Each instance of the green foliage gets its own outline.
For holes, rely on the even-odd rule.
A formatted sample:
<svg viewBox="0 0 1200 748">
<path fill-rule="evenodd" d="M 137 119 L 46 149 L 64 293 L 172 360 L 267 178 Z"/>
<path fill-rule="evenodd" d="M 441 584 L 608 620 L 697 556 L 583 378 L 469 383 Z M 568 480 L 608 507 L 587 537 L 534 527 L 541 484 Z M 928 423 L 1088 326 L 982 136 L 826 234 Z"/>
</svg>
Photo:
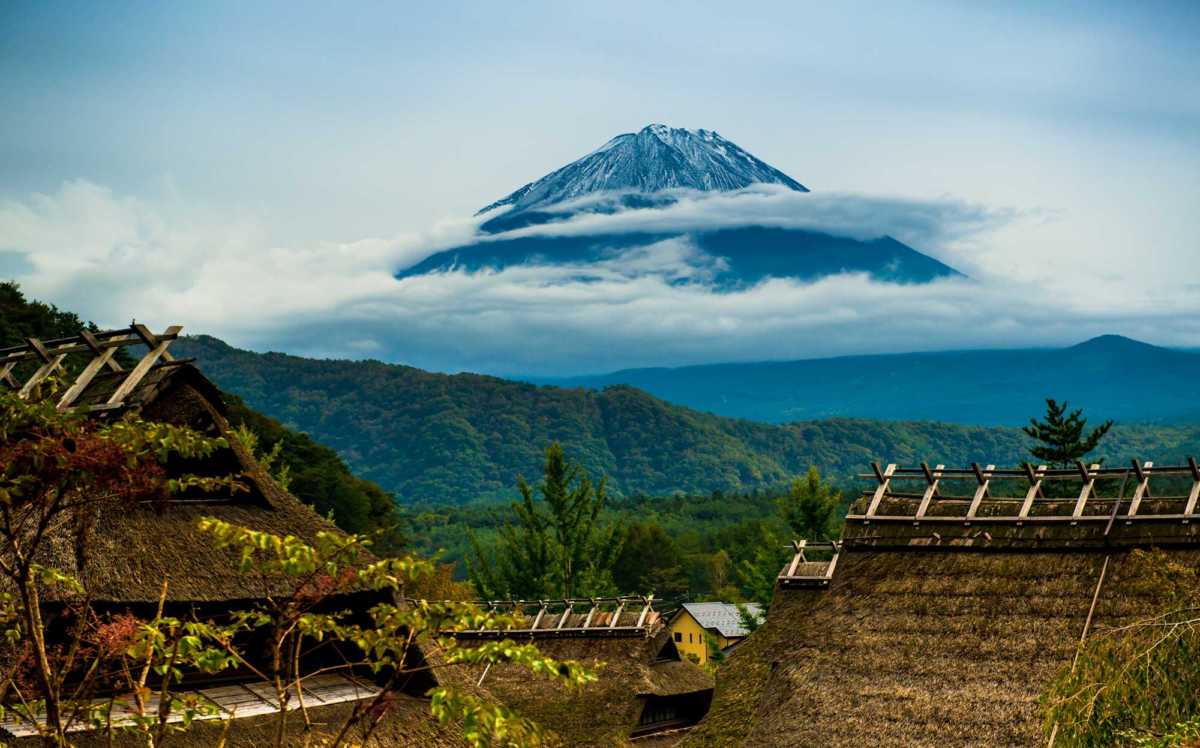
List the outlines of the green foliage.
<svg viewBox="0 0 1200 748">
<path fill-rule="evenodd" d="M 560 444 L 554 442 L 546 448 L 542 480 L 537 490 L 542 500 L 535 500 L 534 489 L 521 477 L 517 477 L 521 500 L 511 504 L 516 523 L 507 522 L 501 527 L 495 548 L 489 553 L 472 537 L 473 558 L 468 565 L 470 575 L 481 595 L 492 599 L 511 597 L 523 599 L 568 598 L 584 595 L 597 595 L 612 591 L 612 566 L 619 549 L 617 525 L 599 521 L 606 502 L 605 481 L 593 486 L 587 472 L 575 462 L 568 462 Z"/>
<path fill-rule="evenodd" d="M 1109 420 L 1085 434 L 1087 419 L 1082 416 L 1082 408 L 1067 413 L 1068 404 L 1065 400 L 1060 405 L 1053 399 L 1048 399 L 1045 420 L 1040 422 L 1031 417 L 1029 426 L 1023 427 L 1023 432 L 1039 443 L 1028 450 L 1034 458 L 1058 467 L 1072 467 L 1074 463 L 1095 450 L 1100 442 L 1113 426 L 1113 421 Z"/>
<path fill-rule="evenodd" d="M 752 557 L 742 560 L 735 569 L 743 592 L 748 601 L 756 602 L 765 607 L 769 606 L 773 597 L 776 581 L 783 566 L 791 558 L 792 553 L 784 538 L 764 529 L 755 545 Z"/>
<path fill-rule="evenodd" d="M 596 674 L 573 661 L 562 661 L 542 655 L 535 645 L 504 640 L 468 646 L 456 639 L 453 632 L 486 627 L 500 629 L 518 623 L 513 617 L 487 612 L 470 603 L 417 601 L 377 603 L 368 610 L 369 624 L 357 623 L 357 611 L 318 612 L 317 602 L 334 594 L 362 589 L 385 590 L 402 597 L 409 586 L 436 572 L 432 563 L 409 556 L 364 562 L 363 552 L 371 542 L 359 536 L 320 532 L 313 546 L 291 536 L 279 536 L 205 517 L 199 528 L 212 536 L 218 545 L 239 550 L 243 571 L 282 573 L 295 580 L 295 591 L 291 598 L 267 601 L 233 615 L 234 623 L 222 630 L 208 631 L 241 665 L 254 667 L 233 645 L 235 633 L 258 630 L 268 632 L 274 664 L 270 673 L 281 707 L 287 702 L 289 686 L 302 682 L 298 652 L 331 640 L 355 645 L 363 659 L 346 663 L 368 667 L 385 680 L 385 689 L 370 701 L 357 703 L 339 735 L 344 736 L 349 726 L 366 720 L 380 709 L 408 672 L 408 653 L 415 640 L 427 641 L 441 650 L 445 665 L 515 665 L 573 688 L 595 680 Z M 530 746 L 542 743 L 542 728 L 508 709 L 442 685 L 430 690 L 432 714 L 441 722 L 461 721 L 467 741 L 474 746 Z"/>
<path fill-rule="evenodd" d="M 632 521 L 626 527 L 613 568 L 613 580 L 619 590 L 627 592 L 653 593 L 658 596 L 671 597 L 685 593 L 688 588 L 688 579 L 684 569 L 685 560 L 674 538 L 654 521 Z"/>
<path fill-rule="evenodd" d="M 252 406 L 334 448 L 357 474 L 378 483 L 406 505 L 462 505 L 477 501 L 507 502 L 513 475 L 538 472 L 544 459 L 540 446 L 556 440 L 591 474 L 609 476 L 608 491 L 616 497 L 727 494 L 741 494 L 780 486 L 815 465 L 824 477 L 845 486 L 873 460 L 911 465 L 930 459 L 950 465 L 986 464 L 1015 465 L 1026 459 L 1030 440 L 1019 428 L 963 426 L 930 422 L 889 422 L 842 418 L 777 425 L 720 417 L 673 405 L 632 387 L 615 386 L 599 391 L 539 386 L 473 374 L 445 375 L 371 361 L 331 361 L 240 351 L 210 337 L 181 339 L 174 347 L 200 360 L 205 372 L 227 391 L 238 393 Z M 1166 464 L 1200 451 L 1200 426 L 1156 425 L 1114 426 L 1104 443 L 1105 458 L 1122 463 L 1137 456 Z"/>
<path fill-rule="evenodd" d="M 821 540 L 835 539 L 839 534 L 842 515 L 842 494 L 823 482 L 816 467 L 810 466 L 805 477 L 793 480 L 782 508 L 784 518 L 796 539 Z"/>
<path fill-rule="evenodd" d="M 1200 575 L 1194 567 L 1174 561 L 1161 552 L 1133 551 L 1127 561 L 1135 586 L 1129 594 L 1152 594 L 1166 601 L 1158 614 L 1113 629 L 1096 632 L 1081 646 L 1076 663 L 1060 672 L 1042 697 L 1047 733 L 1056 731 L 1060 745 L 1095 747 L 1126 744 L 1153 746 L 1190 745 L 1186 740 L 1194 735 L 1200 710 Z"/>
<path fill-rule="evenodd" d="M 316 442 L 307 435 L 288 429 L 278 422 L 251 409 L 238 397 L 224 394 L 231 422 L 239 439 L 258 457 L 261 465 L 285 488 L 322 515 L 331 515 L 334 522 L 346 532 L 371 534 L 376 552 L 396 553 L 407 544 L 404 533 L 405 521 L 393 496 L 374 483 L 354 476 L 336 452 Z"/>
<path fill-rule="evenodd" d="M 94 706 L 88 695 L 105 678 L 113 677 L 97 656 L 88 667 L 89 651 L 109 651 L 87 640 L 105 624 L 88 607 L 83 585 L 69 572 L 37 562 L 52 557 L 46 545 L 61 540 L 62 527 L 82 528 L 98 511 L 124 511 L 140 502 L 161 501 L 188 488 L 235 490 L 241 487 L 235 477 L 181 475 L 169 479 L 163 466 L 170 458 L 200 459 L 227 445 L 186 428 L 142 421 L 131 413 L 107 425 L 75 414 L 60 413 L 54 406 L 57 382 L 51 379 L 42 390 L 43 398 L 27 401 L 11 391 L 0 390 L 0 588 L 0 619 L 7 651 L 0 652 L 0 661 L 26 665 L 26 673 L 10 667 L 0 679 L 0 698 L 16 694 L 11 714 L 34 725 L 49 744 L 64 746 L 70 725 L 108 719 L 107 708 Z M 161 619 L 154 628 L 139 628 L 145 648 L 143 673 L 137 681 L 126 679 L 140 701 L 151 669 L 160 676 L 163 710 L 173 703 L 165 694 L 183 663 L 210 661 L 190 636 L 172 640 L 170 659 L 156 658 L 155 644 L 168 640 L 163 628 L 172 625 Z M 54 589 L 71 615 L 53 623 L 73 637 L 74 645 L 55 649 L 48 644 L 41 596 Z M 134 724 L 159 742 L 168 729 L 162 709 L 153 716 L 139 707 Z M 84 532 L 75 531 L 76 553 L 85 558 Z M 197 713 L 193 705 L 178 703 L 186 721 Z M 44 713 L 44 722 L 33 715 Z"/>
</svg>

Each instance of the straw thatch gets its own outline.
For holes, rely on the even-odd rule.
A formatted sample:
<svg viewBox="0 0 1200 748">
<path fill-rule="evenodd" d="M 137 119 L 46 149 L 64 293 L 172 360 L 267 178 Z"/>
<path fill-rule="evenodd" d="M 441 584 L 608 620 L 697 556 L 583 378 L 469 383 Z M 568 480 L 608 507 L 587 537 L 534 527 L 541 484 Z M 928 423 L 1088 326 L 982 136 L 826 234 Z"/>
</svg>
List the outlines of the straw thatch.
<svg viewBox="0 0 1200 748">
<path fill-rule="evenodd" d="M 710 716 L 686 739 L 687 746 L 850 746 L 873 745 L 936 746 L 1029 746 L 1043 741 L 1038 695 L 1058 670 L 1069 665 L 1084 627 L 1106 557 L 1111 556 L 1094 612 L 1093 633 L 1156 609 L 1155 591 L 1140 583 L 1137 557 L 1117 547 L 1106 552 L 1052 551 L 902 551 L 849 546 L 844 550 L 829 590 L 777 590 L 766 624 L 731 655 L 720 672 Z M 1200 550 L 1174 550 L 1170 558 L 1189 564 L 1200 562 Z"/>
<path fill-rule="evenodd" d="M 145 419 L 190 426 L 211 436 L 223 436 L 230 445 L 207 459 L 171 467 L 186 472 L 218 476 L 237 474 L 248 491 L 190 497 L 162 506 L 147 505 L 133 507 L 99 504 L 85 517 L 68 517 L 49 539 L 46 562 L 76 575 L 97 603 L 149 603 L 158 600 L 163 581 L 168 579 L 168 600 L 174 602 L 243 601 L 288 592 L 289 580 L 239 571 L 237 551 L 216 549 L 214 542 L 197 530 L 198 519 L 207 515 L 254 529 L 312 541 L 320 530 L 335 531 L 335 526 L 281 488 L 264 472 L 231 431 L 219 392 L 193 365 L 183 363 L 162 365 L 151 371 L 127 400 Z M 80 399 L 81 403 L 102 402 L 120 379 L 117 374 L 98 377 Z"/>
<path fill-rule="evenodd" d="M 598 672 L 598 680 L 578 690 L 567 688 L 515 666 L 490 667 L 485 674 L 483 667 L 436 667 L 438 681 L 472 691 L 511 707 L 551 731 L 554 744 L 566 746 L 601 746 L 628 745 L 630 735 L 636 732 L 647 700 L 657 697 L 676 697 L 699 702 L 706 709 L 713 685 L 712 677 L 690 662 L 682 661 L 662 621 L 656 618 L 644 635 L 619 637 L 581 636 L 536 639 L 539 650 L 552 658 L 576 660 Z M 623 613 L 618 625 L 634 625 L 637 613 Z M 437 654 L 429 653 L 430 660 L 437 664 Z"/>
</svg>

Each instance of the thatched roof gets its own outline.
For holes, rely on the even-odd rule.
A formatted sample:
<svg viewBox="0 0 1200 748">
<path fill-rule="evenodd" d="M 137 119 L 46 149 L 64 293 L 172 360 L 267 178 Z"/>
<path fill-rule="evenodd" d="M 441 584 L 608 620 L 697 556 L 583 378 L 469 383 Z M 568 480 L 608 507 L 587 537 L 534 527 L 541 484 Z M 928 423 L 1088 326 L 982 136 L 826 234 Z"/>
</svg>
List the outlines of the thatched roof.
<svg viewBox="0 0 1200 748">
<path fill-rule="evenodd" d="M 1044 742 L 1038 696 L 1062 667 L 1069 667 L 1095 599 L 1091 635 L 1157 611 L 1166 602 L 1147 580 L 1146 555 L 1133 551 L 1165 540 L 1169 559 L 1187 565 L 1200 564 L 1200 545 L 1190 525 L 1174 519 L 1116 521 L 1069 521 L 1071 500 L 1066 521 L 962 521 L 963 506 L 954 521 L 881 520 L 852 510 L 844 531 L 837 566 L 827 588 L 778 586 L 766 623 L 731 654 L 719 672 L 712 710 L 684 743 L 689 746 L 807 746 L 811 745 L 1026 746 Z M 879 514 L 896 517 L 904 514 L 887 505 L 904 497 L 886 496 Z M 1060 516 L 1052 501 L 1043 517 Z"/>
<path fill-rule="evenodd" d="M 554 734 L 560 746 L 601 746 L 624 745 L 637 725 L 647 698 L 696 694 L 706 699 L 713 686 L 712 677 L 689 661 L 682 661 L 661 618 L 655 620 L 644 635 L 615 637 L 581 636 L 537 639 L 536 644 L 541 652 L 554 658 L 577 660 L 598 671 L 598 680 L 579 690 L 569 689 L 515 666 L 491 667 L 485 674 L 483 667 L 439 666 L 436 653 L 427 652 L 440 682 L 473 691 L 504 704 L 537 721 Z M 637 612 L 623 614 L 618 624 L 634 624 Z"/>
<path fill-rule="evenodd" d="M 169 580 L 168 595 L 170 601 L 207 602 L 254 599 L 289 591 L 289 580 L 239 572 L 237 552 L 216 549 L 214 542 L 196 529 L 200 517 L 211 516 L 258 530 L 313 540 L 320 530 L 337 530 L 333 524 L 280 488 L 264 471 L 231 432 L 219 391 L 192 364 L 172 363 L 152 369 L 126 401 L 146 419 L 187 425 L 213 436 L 224 436 L 230 446 L 202 462 L 181 466 L 182 470 L 213 475 L 239 474 L 249 491 L 192 497 L 160 506 L 147 505 L 134 507 L 99 504 L 88 517 L 70 516 L 50 538 L 46 561 L 78 576 L 96 603 L 147 603 L 157 601 L 164 578 Z M 103 400 L 119 379 L 120 374 L 99 375 L 79 400 L 84 403 Z M 77 540 L 81 532 L 87 541 L 81 545 Z"/>
</svg>

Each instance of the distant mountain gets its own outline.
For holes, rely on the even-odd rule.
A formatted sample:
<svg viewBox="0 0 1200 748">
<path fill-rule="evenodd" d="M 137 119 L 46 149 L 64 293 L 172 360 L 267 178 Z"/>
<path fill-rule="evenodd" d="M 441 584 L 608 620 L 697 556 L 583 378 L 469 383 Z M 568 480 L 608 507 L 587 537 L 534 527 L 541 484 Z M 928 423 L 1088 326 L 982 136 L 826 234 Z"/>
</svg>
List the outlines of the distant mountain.
<svg viewBox="0 0 1200 748">
<path fill-rule="evenodd" d="M 522 213 L 597 193 L 608 192 L 652 193 L 679 188 L 707 191 L 731 191 L 757 184 L 778 184 L 800 192 L 808 192 L 807 188 L 782 172 L 760 160 L 714 131 L 676 128 L 652 123 L 638 132 L 618 135 L 591 153 L 517 190 L 480 210 L 479 215 L 506 206 L 512 206 L 512 213 Z"/>
<path fill-rule="evenodd" d="M 1200 372 L 1200 353 L 1165 349 L 1116 335 L 1105 335 L 1068 348 L 962 351 L 860 356 L 780 362 L 742 363 L 620 371 L 608 374 L 560 379 L 530 378 L 540 383 L 598 388 L 616 384 L 629 384 L 672 402 L 716 414 L 778 423 L 802 419 L 844 417 L 935 420 L 962 424 L 1019 425 L 1043 409 L 1043 398 L 1066 399 L 1095 418 L 1132 422 L 1188 422 L 1200 420 L 1200 401 L 1196 397 L 1196 379 Z"/>
<path fill-rule="evenodd" d="M 178 341 L 172 349 L 179 355 L 194 356 L 202 370 L 223 388 L 244 398 L 250 405 L 336 449 L 358 475 L 379 483 L 404 502 L 452 503 L 513 498 L 516 474 L 537 475 L 545 443 L 557 439 L 595 475 L 606 474 L 615 494 L 734 491 L 777 485 L 813 465 L 845 482 L 876 459 L 912 464 L 924 458 L 959 465 L 975 460 L 1011 465 L 1023 459 L 1027 440 L 1017 429 L 839 419 L 776 425 L 714 416 L 669 403 L 631 387 L 610 387 L 600 391 L 542 386 L 471 374 L 445 375 L 380 362 L 311 360 L 277 353 L 261 354 L 235 349 L 214 338 L 201 336 Z M 1200 426 L 1120 426 L 1106 440 L 1104 454 L 1121 462 L 1136 454 L 1166 462 L 1200 451 Z"/>
<path fill-rule="evenodd" d="M 400 279 L 456 270 L 499 270 L 518 265 L 571 267 L 577 280 L 593 278 L 596 266 L 633 268 L 623 257 L 642 260 L 657 253 L 664 256 L 671 267 L 655 269 L 673 282 L 701 282 L 728 290 L 749 286 L 771 277 L 811 280 L 844 272 L 866 273 L 885 282 L 918 283 L 960 275 L 956 270 L 888 236 L 860 239 L 801 229 L 766 226 L 753 216 L 706 230 L 684 225 L 672 229 L 668 214 L 655 217 L 661 228 L 634 231 L 604 222 L 586 232 L 566 231 L 560 226 L 584 215 L 612 217 L 634 210 L 663 210 L 696 193 L 734 192 L 765 185 L 802 195 L 809 188 L 712 131 L 679 129 L 653 123 L 638 132 L 619 135 L 596 150 L 484 207 L 478 214 L 486 217 L 474 241 L 436 253 L 396 273 Z"/>
</svg>

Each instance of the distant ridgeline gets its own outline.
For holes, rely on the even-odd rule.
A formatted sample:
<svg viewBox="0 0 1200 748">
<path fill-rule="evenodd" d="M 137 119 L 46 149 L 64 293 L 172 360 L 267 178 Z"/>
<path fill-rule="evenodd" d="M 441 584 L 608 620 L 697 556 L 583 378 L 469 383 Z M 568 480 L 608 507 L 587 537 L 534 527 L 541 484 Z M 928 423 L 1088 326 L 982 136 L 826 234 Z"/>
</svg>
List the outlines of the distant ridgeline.
<svg viewBox="0 0 1200 748">
<path fill-rule="evenodd" d="M 545 443 L 556 439 L 594 475 L 608 474 L 612 491 L 623 495 L 744 490 L 777 485 L 815 465 L 832 478 L 847 481 L 872 460 L 910 464 L 931 452 L 953 465 L 988 460 L 1014 464 L 1026 459 L 1027 438 L 1016 428 L 959 426 L 942 423 L 836 419 L 775 425 L 715 416 L 671 404 L 632 387 L 612 387 L 598 391 L 541 386 L 472 374 L 446 375 L 377 362 L 331 361 L 241 351 L 208 336 L 179 340 L 176 350 L 199 359 L 207 376 L 263 412 L 337 450 L 355 472 L 393 492 L 405 503 L 454 503 L 513 497 L 515 475 L 535 476 L 540 469 Z M 1177 461 L 1200 450 L 1200 426 L 1117 425 L 1102 445 L 1110 463 L 1147 455 Z M 1028 415 L 1039 414 L 1044 406 L 1037 402 Z M 1089 410 L 1097 419 L 1109 416 L 1102 410 Z"/>
<path fill-rule="evenodd" d="M 1200 400 L 1195 397 L 1195 381 L 1200 368 L 1200 353 L 1157 347 L 1116 335 L 1105 335 L 1068 348 L 959 351 L 852 356 L 822 359 L 623 370 L 607 374 L 566 378 L 528 378 L 534 382 L 562 386 L 600 388 L 616 384 L 629 384 L 672 402 L 722 415 L 779 423 L 811 418 L 858 417 L 903 420 L 933 420 L 966 424 L 1022 425 L 1042 407 L 1044 397 L 1064 399 L 1098 418 L 1129 422 L 1200 423 Z"/>
</svg>

